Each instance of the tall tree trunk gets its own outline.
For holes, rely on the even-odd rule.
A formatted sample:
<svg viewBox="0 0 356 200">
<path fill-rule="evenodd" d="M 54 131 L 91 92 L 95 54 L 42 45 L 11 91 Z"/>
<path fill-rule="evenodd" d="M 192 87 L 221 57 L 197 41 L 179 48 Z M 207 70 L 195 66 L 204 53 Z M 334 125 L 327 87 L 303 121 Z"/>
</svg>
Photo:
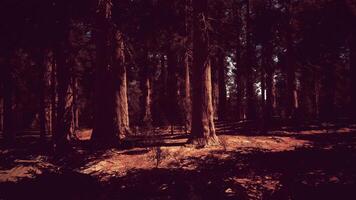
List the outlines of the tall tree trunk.
<svg viewBox="0 0 356 200">
<path fill-rule="evenodd" d="M 322 120 L 324 120 L 328 122 L 332 121 L 336 119 L 335 99 L 335 95 L 336 85 L 335 83 L 336 79 L 334 61 L 335 63 L 335 58 L 329 58 L 330 60 L 325 62 L 323 68 L 324 78 L 323 76 L 322 83 L 322 89 L 323 95 L 321 99 L 321 112 Z"/>
<path fill-rule="evenodd" d="M 291 14 L 291 5 L 287 5 L 287 13 L 290 19 L 288 24 L 286 28 L 286 47 L 287 51 L 286 54 L 287 80 L 287 108 L 286 113 L 288 118 L 293 120 L 291 121 L 296 122 L 298 115 L 299 103 L 297 87 L 296 80 L 296 67 L 295 52 L 293 42 L 293 28 L 291 24 L 292 17 Z"/>
<path fill-rule="evenodd" d="M 65 50 L 66 46 L 64 42 L 59 43 L 55 51 L 56 67 L 57 71 L 58 89 L 58 103 L 56 107 L 56 131 L 54 137 L 55 148 L 59 148 L 60 149 L 66 147 L 70 138 L 71 134 L 72 117 L 70 108 L 72 101 L 71 90 L 70 86 L 71 74 L 70 66 L 68 64 L 68 59 Z"/>
<path fill-rule="evenodd" d="M 266 93 L 265 91 L 266 97 L 262 98 L 265 98 L 264 111 L 264 121 L 267 127 L 266 127 L 267 129 L 271 121 L 273 113 L 275 97 L 273 78 L 274 70 L 272 64 L 272 56 L 273 46 L 271 42 L 272 41 L 267 41 L 263 48 L 263 67 L 265 71 L 264 73 L 265 77 L 265 85 Z"/>
<path fill-rule="evenodd" d="M 211 62 L 211 67 L 212 87 L 212 98 L 214 115 L 214 119 L 217 119 L 218 117 L 219 96 L 219 68 L 220 68 L 218 60 L 218 56 L 211 56 L 210 60 Z"/>
<path fill-rule="evenodd" d="M 3 127 L 4 111 L 4 101 L 3 94 L 1 94 L 0 99 L 0 131 L 3 132 Z M 0 87 L 2 87 L 2 83 L 0 83 Z M 0 78 L 3 79 L 1 76 Z"/>
<path fill-rule="evenodd" d="M 120 31 L 116 31 L 115 38 L 115 45 L 114 66 L 113 64 L 114 72 L 115 92 L 116 114 L 116 118 L 118 126 L 118 134 L 120 138 L 123 138 L 129 134 L 130 134 L 129 119 L 128 107 L 127 90 L 127 76 L 126 71 L 125 60 L 124 41 L 122 33 Z"/>
<path fill-rule="evenodd" d="M 177 70 L 178 64 L 178 58 L 177 53 L 173 49 L 169 49 L 167 52 L 167 72 L 168 70 L 167 76 L 168 74 L 167 81 L 167 93 L 166 100 L 167 104 L 166 111 L 166 116 L 167 116 L 170 123 L 170 125 L 174 125 L 177 121 L 177 117 L 179 112 L 178 105 L 178 68 Z"/>
<path fill-rule="evenodd" d="M 246 22 L 246 59 L 245 57 L 246 63 L 247 79 L 246 84 L 247 108 L 247 119 L 250 120 L 255 120 L 256 118 L 256 112 L 255 95 L 253 71 L 252 60 L 251 61 L 252 53 L 251 37 L 250 18 L 250 0 L 246 0 L 246 14 L 245 18 Z"/>
<path fill-rule="evenodd" d="M 190 81 L 190 76 L 189 57 L 188 52 L 186 51 L 184 56 L 184 103 L 185 121 L 185 125 L 186 131 L 188 134 L 191 130 L 192 113 L 192 106 L 190 90 L 191 90 Z"/>
<path fill-rule="evenodd" d="M 97 146 L 105 148 L 115 145 L 119 142 L 119 138 L 117 129 L 118 125 L 115 119 L 116 112 L 115 107 L 115 96 L 113 80 L 113 73 L 111 69 L 112 43 L 112 33 L 111 10 L 112 4 L 111 0 L 101 1 L 103 0 L 98 0 L 98 8 L 96 13 L 95 30 L 94 34 L 96 47 L 96 61 L 94 95 L 94 125 L 91 139 Z"/>
<path fill-rule="evenodd" d="M 15 141 L 14 122 L 13 123 L 14 117 L 13 115 L 14 111 L 13 102 L 14 96 L 13 98 L 14 92 L 14 84 L 12 68 L 13 68 L 11 59 L 11 54 L 9 54 L 5 56 L 5 61 L 1 67 L 2 68 L 3 91 L 4 97 L 3 101 L 4 111 L 3 110 L 4 115 L 3 122 L 4 122 L 3 127 L 3 134 L 4 140 L 6 144 L 11 144 Z"/>
<path fill-rule="evenodd" d="M 191 27 L 192 27 L 190 22 L 191 16 L 192 0 L 186 0 L 185 5 L 185 42 L 184 63 L 184 99 L 183 103 L 184 107 L 184 117 L 185 122 L 184 122 L 186 130 L 186 134 L 191 132 L 192 114 L 191 90 L 190 81 L 190 69 L 191 61 L 190 63 L 191 48 L 192 34 Z"/>
<path fill-rule="evenodd" d="M 141 68 L 142 69 L 141 74 L 141 89 L 142 93 L 141 100 L 141 106 L 142 110 L 141 119 L 144 127 L 151 127 L 152 125 L 152 114 L 151 110 L 152 106 L 152 89 L 150 71 L 148 52 L 144 52 L 142 65 Z"/>
<path fill-rule="evenodd" d="M 51 132 L 52 136 L 54 136 L 56 132 L 56 118 L 57 100 L 57 74 L 56 69 L 57 71 L 57 66 L 55 56 L 54 54 L 51 61 L 51 72 L 50 76 L 51 82 L 50 90 L 51 96 L 51 106 L 50 110 L 51 116 Z"/>
<path fill-rule="evenodd" d="M 219 120 L 226 120 L 226 109 L 227 95 L 226 86 L 225 75 L 225 70 L 226 66 L 225 65 L 225 56 L 223 52 L 221 51 L 219 51 L 218 58 L 218 79 L 219 85 L 218 83 L 219 88 L 219 92 L 218 109 L 218 116 Z"/>
<path fill-rule="evenodd" d="M 41 55 L 37 55 L 40 57 L 37 61 L 38 63 L 36 64 L 40 65 L 40 72 L 39 91 L 39 116 L 40 134 L 40 138 L 43 142 L 45 139 L 46 131 L 46 127 L 45 100 L 46 102 L 45 98 L 46 84 L 45 80 L 46 72 L 45 57 L 45 53 L 46 52 L 42 51 L 37 52 Z"/>
<path fill-rule="evenodd" d="M 356 118 L 356 92 L 354 92 L 356 87 L 356 27 L 355 29 L 356 23 L 353 24 L 355 24 L 354 29 L 352 33 L 350 47 L 350 67 L 351 71 L 350 75 L 351 79 L 351 88 L 350 86 L 351 92 L 350 90 L 351 96 L 351 115 L 355 122 Z M 355 17 L 354 17 L 356 20 L 356 4 L 355 7 Z"/>
<path fill-rule="evenodd" d="M 209 45 L 208 28 L 207 13 L 208 9 L 207 0 L 193 0 L 193 71 L 193 96 L 192 119 L 192 132 L 190 140 L 191 143 L 195 143 L 202 146 L 217 143 L 218 139 L 215 133 L 215 129 L 213 119 L 212 91 L 211 84 L 211 68 L 209 60 Z"/>
</svg>

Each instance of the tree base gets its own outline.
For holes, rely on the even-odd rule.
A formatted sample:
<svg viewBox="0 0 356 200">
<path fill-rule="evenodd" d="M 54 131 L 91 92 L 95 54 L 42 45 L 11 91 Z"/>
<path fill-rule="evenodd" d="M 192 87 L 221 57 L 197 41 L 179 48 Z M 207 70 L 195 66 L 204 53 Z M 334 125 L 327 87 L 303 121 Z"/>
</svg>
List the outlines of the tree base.
<svg viewBox="0 0 356 200">
<path fill-rule="evenodd" d="M 188 144 L 192 145 L 198 148 L 203 148 L 209 146 L 216 146 L 220 145 L 220 143 L 219 138 L 215 135 L 213 136 L 212 136 L 201 138 L 191 138 L 188 140 Z"/>
</svg>

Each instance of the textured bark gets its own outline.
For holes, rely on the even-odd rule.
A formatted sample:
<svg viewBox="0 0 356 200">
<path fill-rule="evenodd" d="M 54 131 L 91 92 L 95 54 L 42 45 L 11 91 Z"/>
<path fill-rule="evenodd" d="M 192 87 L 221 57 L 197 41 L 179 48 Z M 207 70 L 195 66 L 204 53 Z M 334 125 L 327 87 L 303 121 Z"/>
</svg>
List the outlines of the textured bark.
<svg viewBox="0 0 356 200">
<path fill-rule="evenodd" d="M 190 79 L 190 68 L 191 62 L 190 62 L 191 48 L 192 35 L 191 28 L 191 23 L 189 23 L 191 18 L 191 8 L 192 4 L 191 0 L 186 0 L 185 5 L 185 32 L 186 36 L 185 41 L 184 65 L 184 98 L 183 102 L 184 108 L 184 122 L 186 130 L 186 134 L 191 132 L 192 114 L 191 90 Z"/>
<path fill-rule="evenodd" d="M 191 131 L 192 111 L 192 107 L 191 96 L 190 91 L 191 93 L 190 78 L 190 69 L 188 52 L 185 53 L 184 64 L 184 105 L 185 119 L 185 123 L 186 131 L 187 133 Z"/>
<path fill-rule="evenodd" d="M 95 31 L 94 33 L 96 49 L 96 61 L 94 91 L 94 121 L 93 132 L 91 138 L 95 145 L 105 148 L 118 144 L 119 138 L 117 132 L 117 120 L 115 120 L 116 111 L 115 108 L 115 100 L 113 78 L 113 73 L 111 70 L 110 63 L 112 52 L 112 33 L 111 10 L 112 2 L 109 0 L 104 1 L 98 0 L 98 7 L 95 18 Z"/>
<path fill-rule="evenodd" d="M 191 143 L 204 146 L 207 145 L 217 143 L 218 139 L 215 133 L 215 129 L 213 119 L 212 90 L 211 85 L 211 66 L 209 60 L 209 42 L 208 31 L 207 12 L 208 8 L 207 4 L 207 0 L 193 0 L 193 77 L 193 89 L 192 122 L 192 132 L 190 140 Z"/>
<path fill-rule="evenodd" d="M 212 87 L 212 98 L 214 114 L 214 119 L 218 119 L 219 101 L 219 80 L 219 68 L 220 68 L 218 60 L 218 56 L 212 56 L 211 59 L 211 67 Z"/>
<path fill-rule="evenodd" d="M 118 128 L 118 134 L 120 138 L 124 138 L 126 135 L 130 134 L 129 119 L 128 107 L 127 90 L 127 78 L 125 62 L 124 42 L 122 34 L 120 31 L 116 31 L 115 38 L 115 50 L 113 70 L 114 70 L 115 97 L 116 117 Z"/>
</svg>

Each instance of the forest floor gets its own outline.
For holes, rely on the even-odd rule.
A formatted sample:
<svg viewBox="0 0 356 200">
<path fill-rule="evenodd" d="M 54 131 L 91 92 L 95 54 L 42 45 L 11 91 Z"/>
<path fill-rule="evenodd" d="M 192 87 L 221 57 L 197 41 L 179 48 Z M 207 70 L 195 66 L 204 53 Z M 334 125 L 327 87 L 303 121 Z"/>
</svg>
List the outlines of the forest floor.
<svg viewBox="0 0 356 200">
<path fill-rule="evenodd" d="M 86 141 L 90 136 L 90 130 L 82 130 L 77 134 L 80 141 L 73 145 L 72 151 L 66 155 L 56 156 L 50 151 L 50 144 L 40 145 L 38 140 L 31 136 L 19 138 L 15 147 L 11 148 L 0 148 L 0 199 L 161 199 L 356 199 L 356 125 L 330 126 L 318 126 L 295 130 L 286 127 L 263 134 L 242 129 L 237 132 L 223 130 L 231 130 L 228 124 L 217 125 L 221 145 L 202 148 L 196 148 L 186 144 L 187 135 L 181 132 L 170 133 L 169 129 L 157 129 L 153 135 L 134 135 L 127 138 L 122 148 L 115 148 L 104 151 L 94 151 L 89 148 Z"/>
</svg>

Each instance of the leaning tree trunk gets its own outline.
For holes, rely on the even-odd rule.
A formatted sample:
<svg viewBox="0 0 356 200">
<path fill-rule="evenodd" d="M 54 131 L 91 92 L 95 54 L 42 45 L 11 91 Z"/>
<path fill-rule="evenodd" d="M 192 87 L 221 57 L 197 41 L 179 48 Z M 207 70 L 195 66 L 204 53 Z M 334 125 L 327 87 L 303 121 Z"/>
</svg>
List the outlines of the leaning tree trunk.
<svg viewBox="0 0 356 200">
<path fill-rule="evenodd" d="M 193 92 L 192 123 L 192 132 L 190 140 L 191 143 L 204 146 L 207 145 L 217 143 L 218 139 L 215 133 L 215 129 L 213 119 L 212 91 L 211 84 L 211 68 L 209 60 L 209 45 L 208 28 L 207 13 L 208 9 L 207 0 L 193 0 L 193 65 Z"/>
<path fill-rule="evenodd" d="M 113 56 L 114 62 L 113 68 L 114 70 L 114 74 L 115 96 L 116 117 L 118 128 L 118 134 L 120 138 L 124 138 L 126 136 L 130 133 L 129 120 L 128 106 L 127 91 L 127 78 L 125 62 L 124 42 L 122 33 L 120 31 L 116 31 L 115 36 L 115 55 Z"/>
<path fill-rule="evenodd" d="M 96 13 L 95 30 L 94 34 L 96 47 L 96 62 L 94 90 L 94 124 L 91 139 L 95 145 L 104 148 L 115 145 L 120 141 L 117 133 L 117 120 L 115 120 L 116 111 L 115 108 L 115 97 L 113 83 L 113 73 L 111 70 L 110 63 L 112 52 L 112 33 L 111 10 L 112 2 L 109 0 L 104 1 L 98 0 L 98 8 Z"/>
</svg>

